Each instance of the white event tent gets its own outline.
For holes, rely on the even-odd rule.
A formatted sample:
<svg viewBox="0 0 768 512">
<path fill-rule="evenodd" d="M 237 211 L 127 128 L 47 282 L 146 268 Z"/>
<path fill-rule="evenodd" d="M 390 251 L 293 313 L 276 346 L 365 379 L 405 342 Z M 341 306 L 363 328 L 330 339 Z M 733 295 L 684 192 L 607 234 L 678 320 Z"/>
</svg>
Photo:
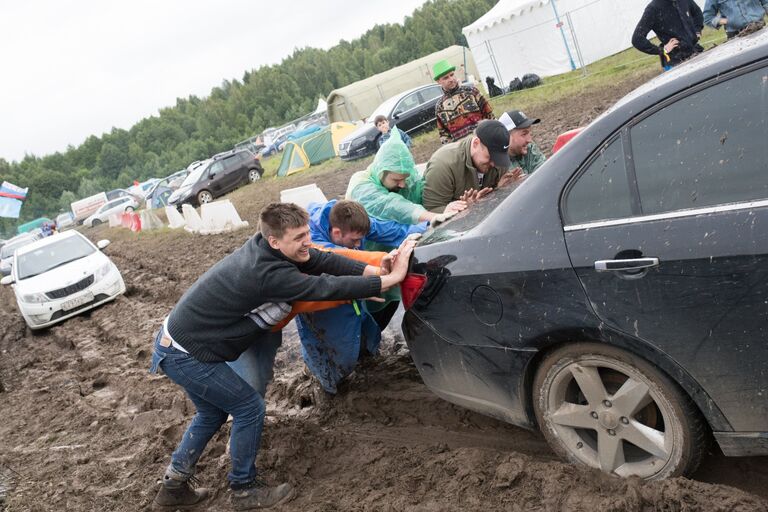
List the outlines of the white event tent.
<svg viewBox="0 0 768 512">
<path fill-rule="evenodd" d="M 527 73 L 534 73 L 542 77 L 554 75 L 574 70 L 630 47 L 632 34 L 649 0 L 500 0 L 493 8 L 473 23 L 462 30 L 467 40 L 482 79 L 488 76 L 493 77 L 499 86 L 507 85 L 510 81 Z M 702 8 L 705 0 L 694 0 Z"/>
</svg>

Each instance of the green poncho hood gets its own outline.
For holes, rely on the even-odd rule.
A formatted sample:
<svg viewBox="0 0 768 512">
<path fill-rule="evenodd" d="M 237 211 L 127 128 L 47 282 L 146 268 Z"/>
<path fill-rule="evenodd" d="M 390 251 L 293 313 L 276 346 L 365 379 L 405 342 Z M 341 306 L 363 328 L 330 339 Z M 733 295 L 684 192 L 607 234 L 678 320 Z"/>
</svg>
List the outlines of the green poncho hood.
<svg viewBox="0 0 768 512">
<path fill-rule="evenodd" d="M 384 220 L 391 220 L 408 224 L 414 224 L 418 222 L 418 218 L 425 210 L 422 205 L 423 179 L 416 169 L 414 160 L 409 150 L 402 140 L 399 129 L 393 127 L 389 138 L 379 149 L 373 161 L 367 170 L 359 172 L 352 176 L 347 191 L 346 197 L 362 203 L 369 215 Z M 382 185 L 382 174 L 387 171 L 406 175 L 406 187 L 396 192 L 391 192 Z"/>
</svg>

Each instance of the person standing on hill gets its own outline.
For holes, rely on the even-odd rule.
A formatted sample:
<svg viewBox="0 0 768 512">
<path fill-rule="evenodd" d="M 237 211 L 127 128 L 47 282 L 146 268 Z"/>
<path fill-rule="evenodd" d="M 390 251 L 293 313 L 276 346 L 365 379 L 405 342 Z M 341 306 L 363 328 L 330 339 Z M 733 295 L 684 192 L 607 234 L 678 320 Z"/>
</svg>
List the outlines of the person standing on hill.
<svg viewBox="0 0 768 512">
<path fill-rule="evenodd" d="M 706 0 L 703 12 L 704 23 L 716 29 L 723 27 L 729 39 L 741 34 L 745 35 L 763 28 L 765 24 L 763 18 L 768 12 L 768 0 Z"/>
<path fill-rule="evenodd" d="M 291 311 L 290 303 L 297 301 L 362 299 L 377 295 L 404 280 L 414 242 L 406 241 L 400 247 L 397 257 L 377 267 L 312 248 L 308 213 L 292 203 L 272 203 L 260 212 L 260 231 L 241 247 L 214 265 L 189 288 L 163 322 L 155 340 L 150 372 L 156 373 L 159 367 L 173 381 L 182 387 L 196 408 L 196 413 L 172 456 L 160 489 L 154 500 L 155 509 L 168 510 L 186 509 L 206 500 L 209 490 L 192 487 L 196 465 L 208 442 L 225 423 L 230 414 L 233 418 L 230 437 L 231 470 L 228 476 L 235 511 L 269 507 L 288 501 L 295 493 L 290 483 L 270 487 L 258 477 L 255 465 L 264 421 L 265 409 L 264 397 L 225 363 L 235 360 L 248 349 L 265 341 L 266 337 Z"/>
<path fill-rule="evenodd" d="M 632 43 L 635 48 L 650 55 L 656 55 L 660 57 L 662 67 L 667 70 L 681 63 L 694 55 L 704 50 L 698 43 L 703 27 L 703 13 L 694 0 L 652 0 L 646 7 L 642 16 L 636 27 L 632 37 Z M 658 47 L 653 45 L 646 37 L 652 30 L 661 42 Z"/>
<path fill-rule="evenodd" d="M 447 60 L 440 60 L 433 67 L 433 78 L 442 87 L 443 95 L 436 105 L 435 112 L 441 143 L 445 144 L 456 141 L 472 133 L 480 121 L 487 119 L 494 119 L 492 108 L 486 99 L 477 88 L 471 85 L 461 85 L 455 75 L 455 66 L 450 65 Z"/>
</svg>

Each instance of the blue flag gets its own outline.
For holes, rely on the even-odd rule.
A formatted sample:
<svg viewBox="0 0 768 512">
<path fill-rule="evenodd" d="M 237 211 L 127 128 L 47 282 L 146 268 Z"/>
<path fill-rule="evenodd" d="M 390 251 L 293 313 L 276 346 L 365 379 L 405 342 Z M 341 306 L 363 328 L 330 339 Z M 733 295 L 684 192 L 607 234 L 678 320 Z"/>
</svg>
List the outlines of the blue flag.
<svg viewBox="0 0 768 512">
<path fill-rule="evenodd" d="M 0 217 L 18 218 L 20 214 L 20 210 L 22 205 L 22 201 L 6 197 L 0 197 Z"/>
</svg>

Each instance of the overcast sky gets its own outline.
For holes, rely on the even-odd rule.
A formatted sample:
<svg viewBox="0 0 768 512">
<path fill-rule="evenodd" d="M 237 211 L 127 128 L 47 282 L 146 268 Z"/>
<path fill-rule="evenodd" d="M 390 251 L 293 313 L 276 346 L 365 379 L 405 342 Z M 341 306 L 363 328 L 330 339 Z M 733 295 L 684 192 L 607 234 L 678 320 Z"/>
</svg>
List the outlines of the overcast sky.
<svg viewBox="0 0 768 512">
<path fill-rule="evenodd" d="M 279 62 L 296 48 L 309 46 L 328 49 L 342 39 L 353 40 L 378 23 L 400 23 L 426 0 L 344 0 L 267 2 L 239 0 L 204 1 L 200 0 L 133 0 L 127 3 L 110 0 L 29 0 L 22 2 L 5 0 L 0 6 L 0 158 L 18 161 L 27 153 L 39 156 L 66 150 L 67 144 L 80 145 L 91 133 L 99 136 L 113 127 L 128 129 L 142 118 L 157 114 L 158 109 L 175 104 L 176 97 L 205 96 L 225 79 L 242 79 L 244 71 Z"/>
</svg>

